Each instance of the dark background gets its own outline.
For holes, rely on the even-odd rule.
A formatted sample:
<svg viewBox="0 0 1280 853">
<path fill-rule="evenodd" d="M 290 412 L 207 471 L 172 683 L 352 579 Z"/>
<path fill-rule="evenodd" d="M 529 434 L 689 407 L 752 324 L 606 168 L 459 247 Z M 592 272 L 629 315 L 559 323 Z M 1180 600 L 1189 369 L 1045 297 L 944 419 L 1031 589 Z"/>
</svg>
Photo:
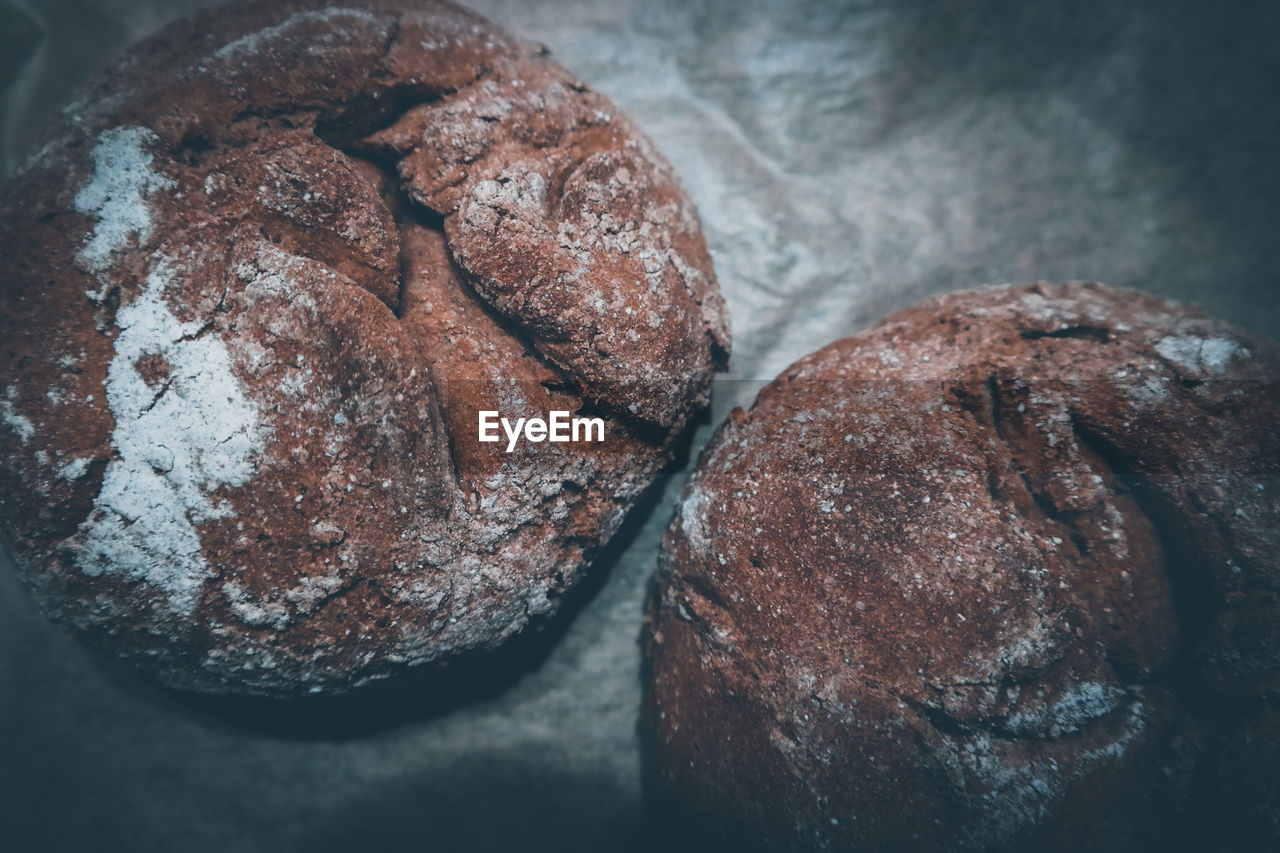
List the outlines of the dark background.
<svg viewBox="0 0 1280 853">
<path fill-rule="evenodd" d="M 1214 313 L 1274 337 L 1280 329 L 1276 223 L 1280 212 L 1279 3 L 904 0 L 900 2 L 528 2 L 485 0 L 472 5 L 509 29 L 547 43 L 563 63 L 633 116 L 675 164 L 699 206 L 733 320 L 733 374 L 715 390 L 714 421 L 796 358 L 932 293 L 986 283 L 1094 279 L 1200 303 Z M 640 795 L 637 738 L 640 607 L 663 530 L 689 462 L 635 513 L 610 555 L 549 630 L 429 682 L 346 701 L 302 704 L 217 700 L 173 693 L 78 646 L 40 616 L 0 557 L 0 847 L 18 850 L 619 850 L 650 846 Z M 201 2 L 102 0 L 0 0 L 0 169 L 11 170 L 39 138 L 41 122 L 128 42 Z"/>
</svg>

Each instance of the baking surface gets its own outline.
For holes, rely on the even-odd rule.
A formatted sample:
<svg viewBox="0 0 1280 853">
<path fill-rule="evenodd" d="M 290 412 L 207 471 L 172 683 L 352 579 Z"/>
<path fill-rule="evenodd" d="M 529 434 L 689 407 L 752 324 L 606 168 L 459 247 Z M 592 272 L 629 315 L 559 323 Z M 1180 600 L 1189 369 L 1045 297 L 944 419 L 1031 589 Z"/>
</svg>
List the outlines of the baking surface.
<svg viewBox="0 0 1280 853">
<path fill-rule="evenodd" d="M 733 374 L 716 387 L 713 416 L 694 436 L 695 449 L 714 423 L 794 359 L 932 293 L 985 283 L 1092 279 L 1198 302 L 1216 315 L 1273 336 L 1280 334 L 1280 296 L 1271 246 L 1280 205 L 1279 116 L 1271 87 L 1280 74 L 1277 15 L 1259 3 L 982 2 L 647 2 L 481 0 L 470 5 L 510 30 L 547 43 L 561 62 L 628 112 L 676 166 L 699 208 L 734 325 Z M 642 595 L 685 471 L 677 471 L 633 516 L 611 556 L 546 632 L 434 681 L 350 701 L 306 704 L 212 700 L 172 693 L 78 646 L 37 612 L 7 564 L 0 566 L 0 836 L 21 840 L 15 849 L 246 850 L 340 849 L 587 850 L 645 847 L 635 726 L 639 705 L 639 635 Z M 1 153 L 7 171 L 38 136 L 40 117 L 69 97 L 72 86 L 132 40 L 198 3 L 114 0 L 0 0 Z"/>
</svg>

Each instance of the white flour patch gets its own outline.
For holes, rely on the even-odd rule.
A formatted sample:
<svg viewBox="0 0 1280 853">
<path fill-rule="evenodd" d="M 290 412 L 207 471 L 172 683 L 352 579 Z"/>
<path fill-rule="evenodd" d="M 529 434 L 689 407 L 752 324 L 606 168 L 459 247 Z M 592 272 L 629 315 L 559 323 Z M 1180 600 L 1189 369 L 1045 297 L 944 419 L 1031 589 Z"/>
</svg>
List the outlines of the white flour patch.
<svg viewBox="0 0 1280 853">
<path fill-rule="evenodd" d="M 225 44 L 214 53 L 215 57 L 226 61 L 239 53 L 256 54 L 264 42 L 268 43 L 304 22 L 315 22 L 328 23 L 337 18 L 349 18 L 377 24 L 378 18 L 365 10 L 335 7 L 331 6 L 319 11 L 305 11 L 294 13 L 278 24 L 244 36 Z"/>
<path fill-rule="evenodd" d="M 16 411 L 12 403 L 17 398 L 17 388 L 9 385 L 5 392 L 5 399 L 0 400 L 0 417 L 18 437 L 25 445 L 35 430 L 31 421 Z"/>
<path fill-rule="evenodd" d="M 211 575 L 196 527 L 202 523 L 234 514 L 229 502 L 213 503 L 209 494 L 223 486 L 242 486 L 252 478 L 269 429 L 260 423 L 258 409 L 234 374 L 227 346 L 215 332 L 199 334 L 200 322 L 180 323 L 163 298 L 173 272 L 164 258 L 154 267 L 141 294 L 117 313 L 118 336 L 106 380 L 107 400 L 115 421 L 112 443 L 119 456 L 108 465 L 90 517 L 80 527 L 84 539 L 77 566 L 90 576 L 117 572 L 164 589 L 173 609 L 190 613 L 205 580 Z M 138 370 L 137 361 L 147 355 L 159 355 L 169 366 L 168 377 L 150 386 Z"/>
<path fill-rule="evenodd" d="M 1130 744 L 1146 727 L 1145 711 L 1142 701 L 1133 701 L 1127 712 L 1127 720 L 1115 735 L 1094 748 L 1072 753 L 1073 747 L 1031 756 L 1019 753 L 1017 743 L 989 737 L 985 732 L 962 739 L 943 733 L 938 758 L 951 776 L 953 783 L 986 818 L 968 833 L 972 846 L 984 848 L 999 845 L 1020 831 L 1041 821 L 1048 812 L 1050 805 L 1068 785 L 1095 772 L 1095 765 L 1113 762 L 1123 757 Z M 1104 696 L 1108 689 L 1096 690 L 1085 686 L 1079 697 L 1088 710 L 1083 713 L 1094 714 L 1115 697 Z M 1040 741 L 1048 745 L 1054 741 Z"/>
<path fill-rule="evenodd" d="M 83 476 L 87 471 L 90 460 L 83 458 L 75 458 L 59 468 L 59 475 L 69 482 L 73 482 Z"/>
<path fill-rule="evenodd" d="M 153 157 L 144 147 L 158 139 L 153 132 L 143 127 L 120 127 L 102 133 L 92 153 L 95 169 L 92 179 L 78 192 L 74 203 L 76 211 L 96 220 L 93 230 L 77 255 L 77 260 L 90 272 L 97 274 L 108 269 L 113 254 L 126 245 L 133 235 L 144 245 L 152 233 L 152 223 L 147 198 L 158 190 L 174 186 L 170 179 L 152 170 Z M 100 293 L 90 297 L 101 299 Z"/>
<path fill-rule="evenodd" d="M 1168 398 L 1168 383 L 1170 379 L 1166 376 L 1154 375 L 1140 378 L 1140 380 L 1124 386 L 1124 390 L 1132 403 L 1139 406 L 1157 405 Z"/>
<path fill-rule="evenodd" d="M 314 298 L 308 293 L 297 288 L 296 283 L 316 264 L 306 258 L 284 252 L 269 243 L 259 243 L 253 260 L 239 262 L 232 271 L 246 283 L 244 297 L 248 305 L 255 305 L 261 298 L 281 297 L 292 307 L 305 308 L 314 319 L 318 316 L 318 307 Z"/>
<path fill-rule="evenodd" d="M 1043 732 L 1061 733 L 1078 731 L 1081 727 L 1093 720 L 1107 715 L 1119 706 L 1125 694 L 1120 689 L 1092 682 L 1072 686 L 1063 691 L 1059 699 L 1047 708 L 1034 708 L 1018 712 L 1009 718 L 1008 725 L 1016 731 Z"/>
<path fill-rule="evenodd" d="M 1251 357 L 1250 351 L 1232 340 L 1220 337 L 1213 338 L 1187 337 L 1164 337 L 1155 344 L 1156 351 L 1164 358 L 1184 368 L 1195 372 L 1219 375 L 1223 373 L 1232 359 Z"/>
<path fill-rule="evenodd" d="M 282 631 L 289 623 L 288 610 L 284 605 L 277 603 L 256 604 L 250 595 L 241 585 L 234 581 L 229 581 L 223 585 L 222 589 L 230 604 L 232 612 L 248 625 L 256 627 L 269 626 Z"/>
<path fill-rule="evenodd" d="M 709 501 L 708 497 L 701 489 L 696 482 L 688 497 L 681 505 L 681 518 L 682 530 L 686 538 L 695 549 L 706 552 L 709 548 L 705 523 L 706 509 Z"/>
</svg>

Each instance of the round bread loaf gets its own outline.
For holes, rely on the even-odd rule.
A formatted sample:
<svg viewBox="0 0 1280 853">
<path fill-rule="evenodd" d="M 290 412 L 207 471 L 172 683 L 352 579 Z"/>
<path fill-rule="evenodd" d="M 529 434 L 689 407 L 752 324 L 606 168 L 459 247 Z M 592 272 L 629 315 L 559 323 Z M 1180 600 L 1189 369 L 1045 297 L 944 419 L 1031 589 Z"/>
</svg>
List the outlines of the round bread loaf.
<svg viewBox="0 0 1280 853">
<path fill-rule="evenodd" d="M 799 361 L 763 390 L 750 411 L 735 410 L 705 451 L 668 532 L 649 609 L 644 730 L 648 789 L 660 808 L 734 850 L 1116 850 L 1241 848 L 1278 837 L 1275 769 L 1257 752 L 1274 730 L 1280 674 L 1280 346 L 1186 307 L 1096 285 L 1036 285 L 949 294 L 920 304 Z"/>
<path fill-rule="evenodd" d="M 728 358 L 727 322 L 695 211 L 668 164 L 626 117 L 548 58 L 546 48 L 517 40 L 449 3 L 360 1 L 351 7 L 306 2 L 232 5 L 171 26 L 134 47 L 120 66 L 89 87 L 5 190 L 0 218 L 0 514 L 14 561 L 44 610 L 102 647 L 144 663 L 170 684 L 203 690 L 284 694 L 341 691 L 402 669 L 493 646 L 550 612 L 672 455 L 674 442 L 707 399 L 711 375 Z M 490 409 L 511 420 L 562 411 L 603 420 L 573 443 L 479 442 L 478 413 Z"/>
</svg>

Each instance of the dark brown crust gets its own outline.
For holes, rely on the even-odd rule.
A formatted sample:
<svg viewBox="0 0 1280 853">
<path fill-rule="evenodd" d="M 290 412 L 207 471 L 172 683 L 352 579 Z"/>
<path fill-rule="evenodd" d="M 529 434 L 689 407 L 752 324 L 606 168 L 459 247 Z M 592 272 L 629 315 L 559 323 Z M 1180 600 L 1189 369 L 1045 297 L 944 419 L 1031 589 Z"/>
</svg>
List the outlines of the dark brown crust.
<svg viewBox="0 0 1280 853">
<path fill-rule="evenodd" d="M 762 392 L 750 412 L 735 411 L 705 451 L 667 536 L 646 630 L 647 675 L 644 726 L 650 782 L 658 801 L 711 835 L 761 849 L 973 850 L 984 849 L 1158 849 L 1198 826 L 1215 848 L 1229 836 L 1226 812 L 1252 815 L 1256 828 L 1276 812 L 1271 783 L 1256 775 L 1230 783 L 1236 804 L 1218 799 L 1219 782 L 1249 768 L 1210 761 L 1224 735 L 1251 720 L 1272 720 L 1280 681 L 1280 476 L 1280 347 L 1188 308 L 1096 285 L 1038 285 L 957 293 L 930 300 L 797 362 Z"/>
<path fill-rule="evenodd" d="M 0 425 L 0 512 L 17 563 L 44 609 L 110 649 L 146 662 L 170 683 L 201 689 L 279 693 L 339 691 L 395 671 L 493 645 L 549 613 L 665 462 L 729 351 L 724 311 L 693 207 L 667 164 L 625 116 L 550 60 L 545 49 L 513 38 L 447 2 L 360 2 L 336 8 L 322 2 L 238 4 L 176 24 L 135 46 L 118 69 L 89 86 L 41 151 L 6 188 L 0 215 L 0 384 L 7 427 Z M 475 440 L 479 407 L 514 418 L 565 408 L 607 418 L 604 444 L 528 445 L 512 453 Z"/>
</svg>

